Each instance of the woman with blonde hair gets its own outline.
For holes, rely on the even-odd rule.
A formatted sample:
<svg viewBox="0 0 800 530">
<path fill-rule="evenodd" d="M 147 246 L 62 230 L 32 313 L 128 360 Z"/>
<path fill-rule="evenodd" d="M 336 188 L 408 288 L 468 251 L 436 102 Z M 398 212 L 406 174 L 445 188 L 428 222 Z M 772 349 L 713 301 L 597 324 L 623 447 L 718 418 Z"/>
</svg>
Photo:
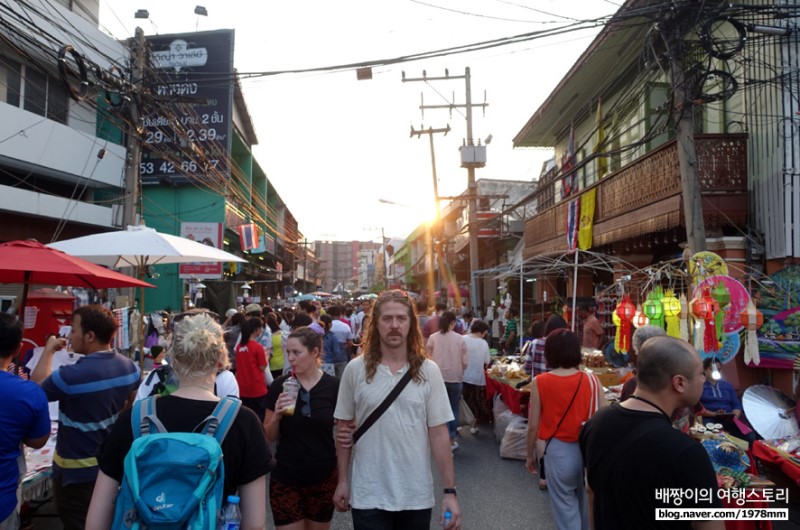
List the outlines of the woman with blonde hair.
<svg viewBox="0 0 800 530">
<path fill-rule="evenodd" d="M 181 384 L 171 395 L 156 398 L 158 403 L 157 416 L 168 432 L 191 432 L 213 413 L 219 399 L 214 393 L 214 384 L 217 371 L 230 365 L 222 329 L 212 313 L 195 312 L 176 315 L 174 321 L 172 356 L 172 366 Z M 264 529 L 266 513 L 264 502 L 266 494 L 266 475 L 269 471 L 271 459 L 260 421 L 251 410 L 241 407 L 222 445 L 225 470 L 224 496 L 235 495 L 238 489 L 241 500 L 242 528 Z M 111 525 L 117 493 L 123 478 L 124 460 L 133 442 L 130 408 L 120 414 L 98 458 L 100 468 L 87 518 L 86 528 L 92 530 L 109 529 Z"/>
<path fill-rule="evenodd" d="M 291 366 L 291 373 L 277 378 L 270 387 L 267 397 L 264 425 L 268 441 L 278 443 L 275 469 L 271 475 L 269 489 L 270 504 L 276 528 L 284 530 L 327 530 L 330 526 L 334 510 L 333 495 L 338 479 L 335 443 L 333 438 L 334 416 L 340 380 L 320 370 L 322 358 L 322 337 L 309 327 L 300 327 L 289 334 L 285 346 L 285 358 Z M 301 386 L 294 399 L 283 390 L 283 384 L 288 377 L 295 377 Z"/>
</svg>

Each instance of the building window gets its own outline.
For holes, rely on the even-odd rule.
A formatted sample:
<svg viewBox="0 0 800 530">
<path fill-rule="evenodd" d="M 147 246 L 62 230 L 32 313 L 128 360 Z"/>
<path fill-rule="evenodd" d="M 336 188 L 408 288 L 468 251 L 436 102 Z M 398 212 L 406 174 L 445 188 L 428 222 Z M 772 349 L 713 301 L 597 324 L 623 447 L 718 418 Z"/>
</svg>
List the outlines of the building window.
<svg viewBox="0 0 800 530">
<path fill-rule="evenodd" d="M 13 60 L 6 58 L 0 58 L 0 101 L 19 108 L 20 104 L 21 70 L 21 64 Z"/>
<path fill-rule="evenodd" d="M 68 118 L 68 93 L 59 80 L 31 67 L 23 66 L 10 58 L 0 58 L 0 101 L 61 123 L 66 125 Z"/>
</svg>

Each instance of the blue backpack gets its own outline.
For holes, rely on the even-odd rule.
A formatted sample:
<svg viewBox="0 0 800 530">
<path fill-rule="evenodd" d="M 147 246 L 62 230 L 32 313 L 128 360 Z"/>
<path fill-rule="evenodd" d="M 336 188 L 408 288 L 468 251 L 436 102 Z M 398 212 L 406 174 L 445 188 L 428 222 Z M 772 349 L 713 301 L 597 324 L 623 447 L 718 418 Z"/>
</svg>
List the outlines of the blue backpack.
<svg viewBox="0 0 800 530">
<path fill-rule="evenodd" d="M 152 396 L 134 403 L 131 418 L 134 440 L 124 462 L 124 477 L 117 498 L 112 528 L 163 530 L 216 530 L 219 515 L 224 498 L 224 466 L 221 445 L 241 406 L 241 400 L 231 397 L 222 398 L 212 413 L 191 433 L 167 431 L 157 417 L 156 410 L 157 396 Z"/>
</svg>

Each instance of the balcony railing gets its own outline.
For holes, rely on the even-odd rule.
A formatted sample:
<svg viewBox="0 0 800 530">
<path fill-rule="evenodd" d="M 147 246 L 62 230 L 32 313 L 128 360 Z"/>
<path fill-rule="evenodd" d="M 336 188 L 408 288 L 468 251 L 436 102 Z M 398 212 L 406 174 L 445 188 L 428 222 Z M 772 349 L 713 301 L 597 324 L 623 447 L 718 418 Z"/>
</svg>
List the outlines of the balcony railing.
<svg viewBox="0 0 800 530">
<path fill-rule="evenodd" d="M 681 184 L 677 145 L 673 140 L 604 178 L 592 186 L 597 189 L 594 225 L 594 246 L 602 245 L 682 225 Z M 698 169 L 706 226 L 713 229 L 732 224 L 746 223 L 747 203 L 747 134 L 726 134 L 722 135 L 695 135 Z M 553 184 L 558 176 L 549 174 L 543 178 L 537 195 L 538 213 L 525 223 L 526 257 L 543 252 L 566 249 L 566 210 L 569 201 L 581 195 L 575 194 L 553 205 Z"/>
</svg>

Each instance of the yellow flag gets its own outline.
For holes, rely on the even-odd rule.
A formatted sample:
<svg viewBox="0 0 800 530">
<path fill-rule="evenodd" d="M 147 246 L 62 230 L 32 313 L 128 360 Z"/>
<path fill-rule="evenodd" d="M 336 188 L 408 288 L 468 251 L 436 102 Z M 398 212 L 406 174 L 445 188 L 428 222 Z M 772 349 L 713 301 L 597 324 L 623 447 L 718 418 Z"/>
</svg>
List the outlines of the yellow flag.
<svg viewBox="0 0 800 530">
<path fill-rule="evenodd" d="M 598 100 L 596 119 L 597 133 L 597 137 L 593 152 L 598 153 L 603 152 L 606 136 L 604 128 L 602 112 L 602 104 L 601 100 Z M 608 158 L 605 156 L 600 156 L 596 158 L 596 169 L 597 167 L 596 179 L 599 180 L 608 172 Z"/>
<path fill-rule="evenodd" d="M 581 250 L 586 250 L 592 247 L 593 225 L 593 221 L 595 209 L 596 195 L 596 187 L 588 190 L 581 195 L 580 212 L 580 220 L 578 234 L 578 248 Z"/>
</svg>

